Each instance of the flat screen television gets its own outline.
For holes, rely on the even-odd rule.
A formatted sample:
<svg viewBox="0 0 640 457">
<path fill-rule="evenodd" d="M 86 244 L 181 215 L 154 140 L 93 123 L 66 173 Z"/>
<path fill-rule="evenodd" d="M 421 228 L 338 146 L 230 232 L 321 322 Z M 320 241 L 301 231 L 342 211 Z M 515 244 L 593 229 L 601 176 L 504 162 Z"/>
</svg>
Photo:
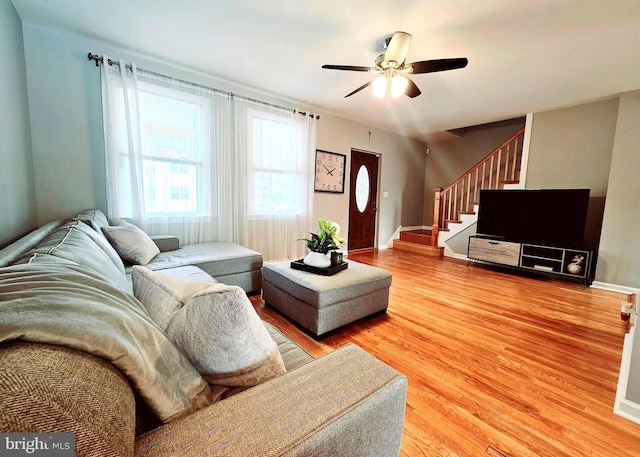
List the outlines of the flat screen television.
<svg viewBox="0 0 640 457">
<path fill-rule="evenodd" d="M 590 189 L 544 189 L 540 190 L 481 190 L 479 196 L 479 210 L 476 230 L 477 234 L 513 241 L 562 247 L 583 247 L 585 229 L 590 193 Z"/>
</svg>

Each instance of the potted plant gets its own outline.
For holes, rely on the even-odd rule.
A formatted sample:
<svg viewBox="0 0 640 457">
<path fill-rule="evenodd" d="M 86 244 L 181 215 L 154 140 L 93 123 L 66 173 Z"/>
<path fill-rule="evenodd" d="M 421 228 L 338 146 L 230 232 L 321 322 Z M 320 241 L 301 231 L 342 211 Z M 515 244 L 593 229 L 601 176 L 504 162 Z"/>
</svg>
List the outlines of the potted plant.
<svg viewBox="0 0 640 457">
<path fill-rule="evenodd" d="M 331 260 L 327 255 L 330 251 L 334 251 L 343 247 L 346 242 L 344 238 L 339 237 L 340 226 L 336 223 L 326 219 L 318 219 L 318 233 L 311 233 L 311 239 L 301 239 L 305 241 L 310 252 L 303 260 L 304 264 L 320 268 L 325 268 L 331 265 Z"/>
</svg>

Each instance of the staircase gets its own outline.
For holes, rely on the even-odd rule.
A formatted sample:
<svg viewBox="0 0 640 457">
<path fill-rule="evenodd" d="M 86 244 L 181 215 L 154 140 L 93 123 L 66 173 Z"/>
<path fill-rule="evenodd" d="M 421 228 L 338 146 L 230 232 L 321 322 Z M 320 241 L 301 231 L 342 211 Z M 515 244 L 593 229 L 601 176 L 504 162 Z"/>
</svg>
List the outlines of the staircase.
<svg viewBox="0 0 640 457">
<path fill-rule="evenodd" d="M 525 127 L 523 127 L 462 175 L 453 183 L 445 189 L 439 188 L 434 189 L 434 218 L 431 230 L 423 230 L 400 232 L 400 240 L 393 241 L 393 248 L 423 253 L 429 255 L 443 255 L 445 245 L 444 241 L 468 226 L 477 220 L 476 214 L 479 195 L 479 191 L 483 189 L 502 189 L 506 185 L 519 184 L 522 155 L 522 147 Z"/>
</svg>

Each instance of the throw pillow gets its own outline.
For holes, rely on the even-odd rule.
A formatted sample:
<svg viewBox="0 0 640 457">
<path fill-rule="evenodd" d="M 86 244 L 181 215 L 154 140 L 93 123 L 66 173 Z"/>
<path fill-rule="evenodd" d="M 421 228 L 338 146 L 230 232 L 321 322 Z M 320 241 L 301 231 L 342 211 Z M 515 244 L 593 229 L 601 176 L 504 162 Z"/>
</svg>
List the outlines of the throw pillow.
<svg viewBox="0 0 640 457">
<path fill-rule="evenodd" d="M 180 279 L 136 265 L 132 270 L 133 293 L 143 304 L 152 318 L 181 352 L 187 357 L 208 383 L 231 387 L 249 387 L 285 373 L 286 369 L 278 348 L 241 287 Z"/>
<path fill-rule="evenodd" d="M 287 371 L 277 345 L 273 340 L 241 287 L 221 284 L 214 284 L 192 296 L 183 307 L 178 310 L 170 317 L 166 332 L 167 336 L 190 361 L 208 383 L 216 385 L 250 387 L 283 374 Z"/>
<path fill-rule="evenodd" d="M 148 235 L 138 227 L 121 219 L 119 226 L 114 226 L 102 227 L 102 231 L 121 257 L 128 262 L 134 265 L 147 265 L 160 251 L 158 247 Z"/>
<path fill-rule="evenodd" d="M 162 330 L 166 329 L 170 317 L 187 302 L 191 296 L 211 286 L 212 282 L 194 281 L 188 281 L 153 271 L 146 267 L 140 266 L 134 266 L 131 271 L 131 276 L 134 296 L 143 304 L 151 318 Z"/>
</svg>

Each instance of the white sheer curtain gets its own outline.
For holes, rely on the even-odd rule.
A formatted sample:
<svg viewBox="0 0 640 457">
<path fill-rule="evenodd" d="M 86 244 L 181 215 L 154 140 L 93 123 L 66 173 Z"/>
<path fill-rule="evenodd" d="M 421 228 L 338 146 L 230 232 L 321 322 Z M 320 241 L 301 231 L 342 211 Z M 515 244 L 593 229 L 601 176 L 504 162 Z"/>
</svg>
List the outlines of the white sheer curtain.
<svg viewBox="0 0 640 457">
<path fill-rule="evenodd" d="M 304 257 L 306 251 L 304 242 L 297 240 L 307 237 L 311 223 L 313 196 L 313 163 L 315 151 L 315 121 L 289 110 L 285 110 L 269 105 L 236 98 L 234 106 L 236 140 L 235 152 L 238 174 L 236 187 L 250 189 L 246 196 L 237 195 L 233 205 L 241 219 L 237 223 L 239 239 L 245 244 L 262 253 L 264 259 L 294 259 Z"/>
<path fill-rule="evenodd" d="M 307 236 L 311 223 L 313 196 L 313 160 L 315 152 L 315 121 L 286 109 L 137 69 L 129 70 L 121 63 L 120 68 L 103 65 L 103 101 L 107 171 L 108 214 L 111 219 L 128 218 L 151 234 L 172 234 L 178 236 L 183 244 L 216 241 L 236 242 L 261 252 L 265 260 L 290 259 L 304 257 L 304 243 L 296 240 Z"/>
<path fill-rule="evenodd" d="M 120 61 L 118 65 L 102 64 L 101 75 L 104 140 L 105 144 L 107 199 L 107 216 L 113 220 L 128 218 L 134 220 L 141 228 L 146 229 L 143 187 L 142 150 L 140 135 L 140 113 L 138 104 L 137 69 L 135 64 L 131 64 L 131 71 L 127 70 L 124 62 Z M 109 62 L 109 57 L 103 56 L 104 62 Z"/>
</svg>

